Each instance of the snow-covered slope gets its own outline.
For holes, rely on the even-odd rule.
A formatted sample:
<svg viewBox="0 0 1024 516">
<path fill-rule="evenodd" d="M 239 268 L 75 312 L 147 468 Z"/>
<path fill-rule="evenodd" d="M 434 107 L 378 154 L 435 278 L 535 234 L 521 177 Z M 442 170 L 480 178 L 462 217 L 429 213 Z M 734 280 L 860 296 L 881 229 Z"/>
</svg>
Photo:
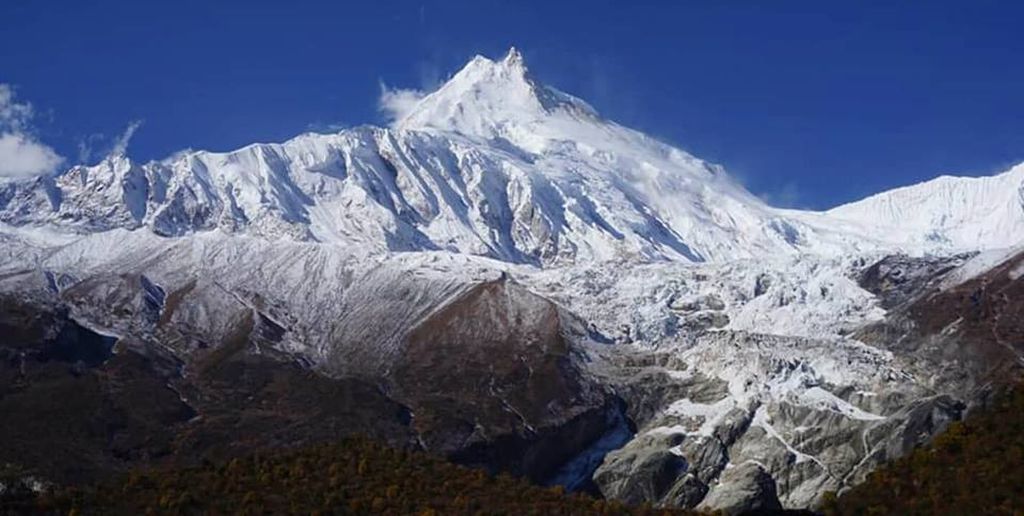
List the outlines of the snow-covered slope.
<svg viewBox="0 0 1024 516">
<path fill-rule="evenodd" d="M 881 193 L 860 201 L 837 207 L 826 213 L 831 217 L 884 227 L 895 233 L 895 240 L 903 242 L 907 247 L 934 250 L 972 250 L 1013 247 L 1024 241 L 1024 164 L 1020 164 L 1003 173 L 994 176 L 973 178 L 944 176 L 919 184 Z"/>
</svg>

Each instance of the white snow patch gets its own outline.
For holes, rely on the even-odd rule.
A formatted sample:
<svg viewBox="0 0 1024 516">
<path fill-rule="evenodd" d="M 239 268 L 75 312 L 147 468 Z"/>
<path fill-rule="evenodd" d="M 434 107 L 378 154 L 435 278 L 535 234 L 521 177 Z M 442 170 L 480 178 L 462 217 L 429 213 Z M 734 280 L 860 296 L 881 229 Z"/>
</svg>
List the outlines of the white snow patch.
<svg viewBox="0 0 1024 516">
<path fill-rule="evenodd" d="M 1018 247 L 1006 248 L 986 250 L 979 253 L 967 261 L 961 266 L 946 276 L 940 285 L 940 289 L 947 289 L 952 288 L 967 282 L 1001 264 L 1012 257 L 1021 252 L 1022 248 Z"/>
<path fill-rule="evenodd" d="M 1024 260 L 1021 263 L 1009 272 L 1009 276 L 1011 280 L 1015 281 L 1024 276 Z"/>
<path fill-rule="evenodd" d="M 832 393 L 820 387 L 814 387 L 805 391 L 799 395 L 799 400 L 804 404 L 815 408 L 819 410 L 826 410 L 840 413 L 849 418 L 866 421 L 875 421 L 887 419 L 885 417 L 865 411 L 840 398 Z"/>
<path fill-rule="evenodd" d="M 696 430 L 687 432 L 689 435 L 711 436 L 715 429 L 727 413 L 737 406 L 734 399 L 727 397 L 711 404 L 694 403 L 688 399 L 684 399 L 673 402 L 665 411 L 665 415 L 684 418 L 692 418 L 700 423 Z"/>
</svg>

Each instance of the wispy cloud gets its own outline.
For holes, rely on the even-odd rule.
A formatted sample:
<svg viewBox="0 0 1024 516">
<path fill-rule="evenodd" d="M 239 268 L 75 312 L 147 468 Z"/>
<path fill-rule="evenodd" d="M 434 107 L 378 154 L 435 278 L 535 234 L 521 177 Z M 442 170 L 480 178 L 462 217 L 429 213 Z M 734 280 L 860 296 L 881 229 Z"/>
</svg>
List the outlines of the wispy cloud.
<svg viewBox="0 0 1024 516">
<path fill-rule="evenodd" d="M 30 103 L 19 103 L 15 101 L 13 88 L 7 84 L 0 83 L 0 123 L 5 130 L 14 131 L 24 131 L 33 117 L 33 109 Z"/>
<path fill-rule="evenodd" d="M 125 130 L 114 142 L 109 153 L 111 155 L 125 155 L 130 141 L 138 129 L 142 126 L 143 122 L 142 120 L 134 120 L 128 124 Z"/>
<path fill-rule="evenodd" d="M 81 164 L 88 164 L 96 154 L 96 147 L 102 143 L 107 138 L 101 133 L 95 133 L 79 140 L 77 147 L 78 151 L 77 162 Z"/>
<path fill-rule="evenodd" d="M 326 134 L 336 133 L 348 128 L 352 125 L 338 122 L 323 122 L 318 121 L 307 124 L 306 130 L 312 132 Z"/>
<path fill-rule="evenodd" d="M 794 183 L 786 183 L 775 189 L 770 191 L 760 193 L 759 197 L 768 204 L 780 208 L 803 208 L 802 197 L 798 186 Z"/>
<path fill-rule="evenodd" d="M 53 148 L 40 142 L 33 133 L 32 122 L 34 111 L 30 102 L 17 102 L 12 86 L 0 82 L 0 177 L 30 177 L 54 172 L 64 160 Z"/>
<path fill-rule="evenodd" d="M 134 135 L 143 124 L 144 120 L 135 120 L 130 122 L 120 134 L 113 138 L 109 137 L 103 133 L 95 133 L 81 139 L 77 144 L 78 151 L 77 162 L 81 164 L 90 164 L 107 156 L 126 155 L 129 144 Z"/>
<path fill-rule="evenodd" d="M 381 82 L 381 94 L 378 100 L 378 108 L 385 116 L 386 120 L 389 124 L 393 124 L 404 118 L 426 94 L 422 91 L 413 89 L 391 89 Z"/>
</svg>

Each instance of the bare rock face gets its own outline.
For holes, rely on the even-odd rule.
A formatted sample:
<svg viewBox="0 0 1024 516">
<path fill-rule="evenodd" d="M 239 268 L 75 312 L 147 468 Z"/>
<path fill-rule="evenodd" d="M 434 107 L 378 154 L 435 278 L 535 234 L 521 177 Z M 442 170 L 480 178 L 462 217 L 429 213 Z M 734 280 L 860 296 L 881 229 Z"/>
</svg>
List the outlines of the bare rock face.
<svg viewBox="0 0 1024 516">
<path fill-rule="evenodd" d="M 748 462 L 726 470 L 722 475 L 720 482 L 723 487 L 712 491 L 702 502 L 702 506 L 720 510 L 728 514 L 741 514 L 751 511 L 762 511 L 781 510 L 782 506 L 777 498 L 775 481 L 769 473 L 760 465 Z"/>
<path fill-rule="evenodd" d="M 541 481 L 606 431 L 605 414 L 611 400 L 602 388 L 582 373 L 579 354 L 565 337 L 565 315 L 556 305 L 507 280 L 501 279 L 475 286 L 409 331 L 404 350 L 388 376 L 394 387 L 392 394 L 412 408 L 414 415 L 413 425 L 426 449 L 452 454 L 457 461 L 528 476 Z"/>
<path fill-rule="evenodd" d="M 984 399 L 990 387 L 1021 376 L 1024 360 L 1024 319 L 1020 315 L 1024 309 L 1024 279 L 1019 272 L 1024 265 L 1024 252 L 999 261 L 995 266 L 978 266 L 968 262 L 959 270 L 944 268 L 931 277 L 929 282 L 908 294 L 901 294 L 904 302 L 896 307 L 884 321 L 864 327 L 856 336 L 868 343 L 887 349 L 906 359 L 908 368 L 931 384 L 935 389 L 971 403 Z M 882 296 L 890 295 L 894 288 L 880 290 Z M 979 256 L 971 260 L 982 261 L 985 257 Z"/>
<path fill-rule="evenodd" d="M 29 271 L 0 279 L 19 293 L 0 298 L 0 379 L 4 380 L 0 398 L 6 413 L 0 434 L 15 445 L 0 453 L 0 461 L 28 465 L 44 478 L 60 481 L 88 481 L 137 465 L 185 463 L 204 457 L 229 456 L 257 449 L 319 442 L 358 432 L 398 446 L 413 446 L 444 454 L 462 463 L 545 481 L 608 432 L 621 409 L 608 390 L 585 374 L 583 351 L 568 338 L 575 321 L 554 304 L 503 278 L 467 286 L 452 298 L 442 300 L 391 348 L 374 360 L 363 357 L 353 364 L 373 364 L 360 375 L 336 375 L 294 352 L 294 322 L 286 308 L 265 298 L 258 290 L 225 291 L 225 283 L 190 280 L 177 286 L 134 273 L 89 275 L 84 279 L 55 281 L 55 276 Z M 74 461 L 42 459 L 54 448 L 74 450 Z M 117 329 L 117 338 L 89 330 L 91 326 Z M 81 411 L 61 409 L 66 399 L 75 399 Z M 85 434 L 54 431 L 64 427 L 88 429 Z M 324 357 L 323 364 L 336 364 L 343 356 Z M 595 464 L 576 473 L 587 480 Z M 147 410 L 131 410 L 132 403 L 144 403 Z"/>
<path fill-rule="evenodd" d="M 31 303 L 1 297 L 0 306 L 0 406 L 5 416 L 0 419 L 0 436 L 6 444 L 0 452 L 0 463 L 19 465 L 36 477 L 59 483 L 91 482 L 133 467 L 193 463 L 204 458 L 226 457 L 259 449 L 328 441 L 350 433 L 367 433 L 398 446 L 413 442 L 408 425 L 408 410 L 383 395 L 377 387 L 355 379 L 330 379 L 273 356 L 252 354 L 229 343 L 213 343 L 214 352 L 195 362 L 183 362 L 163 347 L 146 342 L 100 334 L 75 321 L 61 304 Z"/>
<path fill-rule="evenodd" d="M 911 301 L 941 280 L 944 276 L 963 264 L 971 255 L 959 255 L 948 257 L 937 257 L 915 258 L 902 255 L 890 255 L 865 268 L 858 279 L 860 285 L 865 289 L 877 295 L 882 306 L 888 309 L 897 307 Z"/>
<path fill-rule="evenodd" d="M 631 441 L 623 448 L 610 453 L 602 466 L 595 474 L 595 481 L 605 496 L 634 504 L 653 502 L 663 505 L 687 507 L 696 505 L 706 494 L 708 488 L 699 481 L 691 470 L 691 464 L 680 454 L 669 451 L 671 446 L 677 445 L 678 438 L 670 436 L 644 436 Z"/>
</svg>

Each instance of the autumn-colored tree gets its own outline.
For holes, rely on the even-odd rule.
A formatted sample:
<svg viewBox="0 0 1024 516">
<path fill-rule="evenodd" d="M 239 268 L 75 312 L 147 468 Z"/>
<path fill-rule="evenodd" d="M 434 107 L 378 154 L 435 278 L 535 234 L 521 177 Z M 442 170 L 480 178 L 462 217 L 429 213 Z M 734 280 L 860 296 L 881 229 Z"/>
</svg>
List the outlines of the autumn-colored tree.
<svg viewBox="0 0 1024 516">
<path fill-rule="evenodd" d="M 416 451 L 392 449 L 365 439 L 347 439 L 339 443 L 262 453 L 221 462 L 205 461 L 196 467 L 134 471 L 116 480 L 95 486 L 63 489 L 39 497 L 35 502 L 40 513 L 67 514 L 76 511 L 87 514 L 156 514 L 171 513 L 194 514 L 384 514 L 459 515 L 482 514 L 492 515 L 611 514 L 683 514 L 687 512 L 648 508 L 632 509 L 618 502 L 599 500 L 576 494 L 565 494 L 562 488 L 543 488 L 509 475 L 489 475 L 483 471 L 456 466 L 439 457 Z M 0 505 L 0 513 L 9 512 Z"/>
</svg>

